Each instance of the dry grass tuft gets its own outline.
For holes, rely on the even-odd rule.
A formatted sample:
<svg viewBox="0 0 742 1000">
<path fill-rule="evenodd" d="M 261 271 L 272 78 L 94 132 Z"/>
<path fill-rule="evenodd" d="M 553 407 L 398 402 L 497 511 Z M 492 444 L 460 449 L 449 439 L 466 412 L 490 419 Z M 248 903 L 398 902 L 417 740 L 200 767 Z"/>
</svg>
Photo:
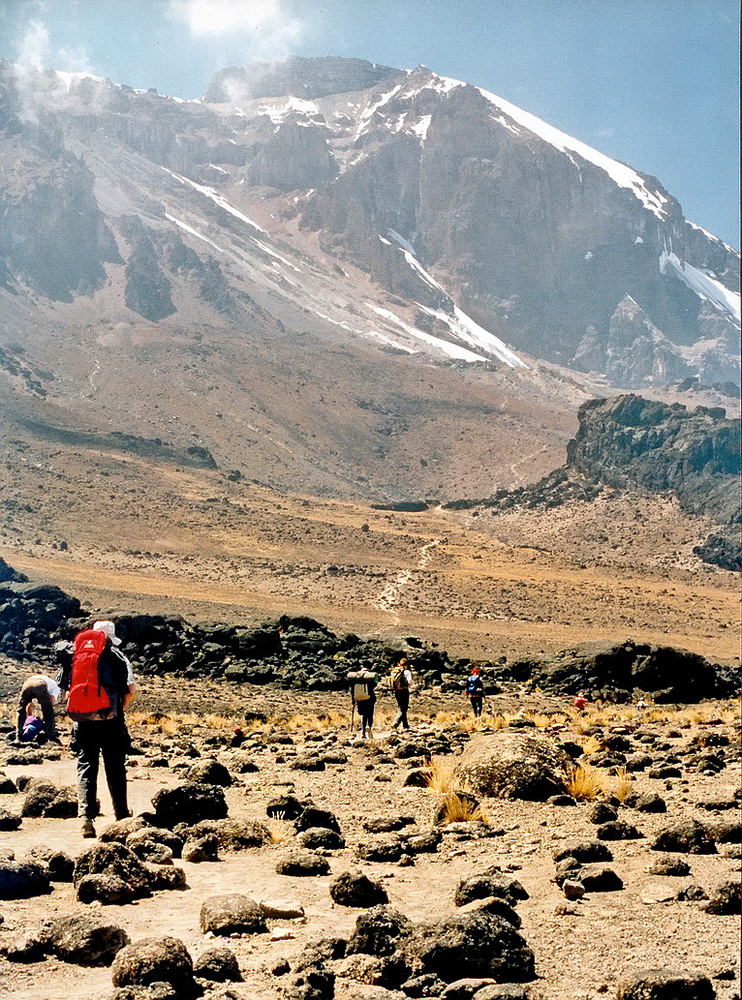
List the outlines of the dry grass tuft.
<svg viewBox="0 0 742 1000">
<path fill-rule="evenodd" d="M 441 810 L 438 821 L 440 826 L 460 822 L 481 822 L 490 827 L 492 821 L 489 812 L 480 804 L 475 804 L 466 798 L 462 798 L 457 792 L 453 791 L 446 794 L 441 805 Z"/>
<path fill-rule="evenodd" d="M 438 757 L 432 757 L 430 765 L 430 773 L 426 780 L 426 787 L 435 792 L 452 793 L 462 790 L 460 783 L 454 772 L 455 768 L 454 761 L 448 758 Z"/>
<path fill-rule="evenodd" d="M 567 793 L 579 801 L 592 801 L 604 792 L 605 788 L 603 775 L 595 768 L 585 765 L 578 765 L 572 769 L 568 776 L 566 783 Z"/>
<path fill-rule="evenodd" d="M 598 752 L 602 747 L 600 740 L 594 735 L 592 735 L 580 741 L 583 751 L 587 755 Z"/>
<path fill-rule="evenodd" d="M 616 783 L 611 790 L 613 796 L 615 796 L 620 802 L 624 802 L 627 797 L 632 792 L 634 787 L 633 782 L 633 777 L 624 767 L 618 771 Z"/>
</svg>

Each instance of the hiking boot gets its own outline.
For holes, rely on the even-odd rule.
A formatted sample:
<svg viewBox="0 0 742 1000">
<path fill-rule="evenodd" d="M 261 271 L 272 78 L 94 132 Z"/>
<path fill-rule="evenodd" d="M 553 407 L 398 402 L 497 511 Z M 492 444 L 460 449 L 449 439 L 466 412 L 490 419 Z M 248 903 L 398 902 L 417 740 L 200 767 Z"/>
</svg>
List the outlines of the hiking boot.
<svg viewBox="0 0 742 1000">
<path fill-rule="evenodd" d="M 96 832 L 94 824 L 91 819 L 85 819 L 82 824 L 81 831 L 82 837 L 87 839 L 96 838 Z"/>
</svg>

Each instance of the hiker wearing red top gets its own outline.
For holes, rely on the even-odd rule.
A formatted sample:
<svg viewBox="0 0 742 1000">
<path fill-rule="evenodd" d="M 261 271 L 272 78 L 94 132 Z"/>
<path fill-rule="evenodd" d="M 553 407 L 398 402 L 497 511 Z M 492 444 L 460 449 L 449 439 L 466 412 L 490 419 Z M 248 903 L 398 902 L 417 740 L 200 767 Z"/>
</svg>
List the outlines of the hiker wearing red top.
<svg viewBox="0 0 742 1000">
<path fill-rule="evenodd" d="M 82 822 L 82 836 L 88 838 L 97 836 L 93 821 L 98 812 L 97 783 L 101 755 L 116 819 L 121 819 L 130 815 L 127 802 L 126 755 L 131 747 L 123 713 L 135 692 L 133 673 L 129 661 L 117 648 L 121 641 L 116 635 L 114 623 L 110 621 L 96 621 L 91 628 L 79 633 L 72 644 L 68 661 L 63 667 L 60 685 L 68 693 L 67 712 L 75 723 L 71 745 L 77 754 L 78 792 L 78 809 Z"/>
<path fill-rule="evenodd" d="M 585 708 L 587 704 L 587 699 L 584 695 L 580 693 L 575 698 L 573 703 L 573 707 L 582 712 Z"/>
<path fill-rule="evenodd" d="M 466 695 L 470 702 L 475 718 L 479 718 L 482 714 L 485 689 L 481 674 L 480 668 L 475 666 L 467 680 L 466 685 Z"/>
</svg>

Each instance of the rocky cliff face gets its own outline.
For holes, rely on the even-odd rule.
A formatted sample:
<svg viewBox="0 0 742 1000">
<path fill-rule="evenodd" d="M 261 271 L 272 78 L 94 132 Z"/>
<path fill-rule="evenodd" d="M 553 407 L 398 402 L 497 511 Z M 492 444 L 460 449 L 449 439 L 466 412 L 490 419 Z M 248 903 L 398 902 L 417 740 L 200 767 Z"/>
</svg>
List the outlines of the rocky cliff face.
<svg viewBox="0 0 742 1000">
<path fill-rule="evenodd" d="M 203 101 L 182 101 L 76 74 L 39 73 L 31 89 L 9 63 L 0 63 L 0 162 L 7 167 L 0 197 L 5 224 L 0 244 L 0 279 L 6 288 L 28 286 L 55 300 L 73 301 L 111 283 L 121 307 L 152 322 L 201 319 L 237 317 L 232 304 L 268 281 L 280 292 L 271 311 L 280 323 L 300 309 L 335 324 L 341 338 L 362 336 L 394 350 L 468 363 L 491 362 L 522 368 L 517 352 L 605 376 L 616 387 L 660 385 L 694 376 L 706 383 L 739 382 L 739 254 L 684 218 L 680 205 L 655 179 L 608 158 L 494 95 L 419 67 L 407 72 L 358 60 L 297 58 L 284 64 L 225 70 L 214 78 Z M 165 228 L 188 246 L 223 287 L 208 279 L 203 291 L 182 268 L 172 273 L 158 251 Z M 128 240 L 120 219 L 139 216 L 153 243 Z M 301 262 L 311 246 L 315 264 L 308 271 Z"/>
<path fill-rule="evenodd" d="M 567 446 L 567 462 L 535 484 L 513 491 L 501 490 L 490 499 L 476 501 L 460 500 L 446 505 L 454 510 L 482 506 L 505 510 L 518 506 L 552 508 L 572 500 L 591 501 L 607 486 L 627 492 L 675 493 L 683 510 L 704 516 L 721 526 L 693 551 L 706 561 L 734 571 L 742 571 L 742 510 L 739 487 L 742 470 L 742 444 L 740 419 L 728 419 L 724 408 L 700 406 L 691 411 L 681 404 L 669 405 L 629 393 L 608 399 L 591 399 L 578 408 L 579 429 Z"/>
<path fill-rule="evenodd" d="M 567 468 L 598 482 L 625 489 L 638 487 L 658 492 L 672 490 L 677 494 L 682 506 L 691 512 L 707 514 L 720 523 L 732 524 L 740 521 L 739 475 L 742 470 L 740 459 L 740 420 L 727 418 L 724 409 L 699 407 L 692 411 L 679 404 L 670 406 L 634 395 L 627 395 L 608 400 L 592 400 L 582 405 L 578 412 L 579 430 L 567 448 Z"/>
</svg>

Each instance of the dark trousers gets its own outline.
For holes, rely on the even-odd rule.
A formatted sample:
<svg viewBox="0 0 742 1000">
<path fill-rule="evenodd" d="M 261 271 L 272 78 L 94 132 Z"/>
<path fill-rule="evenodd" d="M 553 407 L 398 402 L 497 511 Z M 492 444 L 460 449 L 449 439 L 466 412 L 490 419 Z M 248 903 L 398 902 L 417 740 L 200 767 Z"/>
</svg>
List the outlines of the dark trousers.
<svg viewBox="0 0 742 1000">
<path fill-rule="evenodd" d="M 20 693 L 17 723 L 17 738 L 21 740 L 28 706 L 33 700 L 37 701 L 41 707 L 45 732 L 48 739 L 58 739 L 57 733 L 53 703 L 51 696 L 45 683 L 37 684 L 24 684 Z"/>
<path fill-rule="evenodd" d="M 393 724 L 394 729 L 401 725 L 406 730 L 410 728 L 408 718 L 408 713 L 410 697 L 410 693 L 408 689 L 394 689 L 394 695 L 398 708 L 398 713 Z"/>
<path fill-rule="evenodd" d="M 77 756 L 78 794 L 78 815 L 88 819 L 94 819 L 98 813 L 97 786 L 100 759 L 102 755 L 107 783 L 116 819 L 125 818 L 129 813 L 127 800 L 126 757 L 129 747 L 128 731 L 122 717 L 118 716 L 109 720 L 80 722 L 76 724 L 73 743 Z"/>
<path fill-rule="evenodd" d="M 482 715 L 483 703 L 483 696 L 472 696 L 470 699 L 473 712 L 475 717 L 478 717 Z"/>
<path fill-rule="evenodd" d="M 356 703 L 357 710 L 361 721 L 362 734 L 365 735 L 367 729 L 372 729 L 373 727 L 375 705 L 376 701 L 375 697 L 372 697 Z"/>
</svg>

